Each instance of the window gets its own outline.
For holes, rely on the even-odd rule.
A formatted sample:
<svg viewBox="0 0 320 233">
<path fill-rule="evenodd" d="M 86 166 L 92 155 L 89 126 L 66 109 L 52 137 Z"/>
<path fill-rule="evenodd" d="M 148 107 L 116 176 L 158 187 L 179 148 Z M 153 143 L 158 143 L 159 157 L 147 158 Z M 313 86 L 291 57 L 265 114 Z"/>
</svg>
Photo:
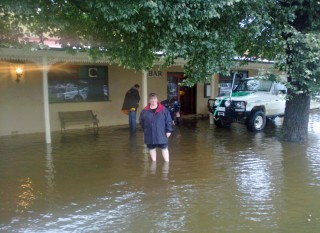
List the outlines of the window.
<svg viewBox="0 0 320 233">
<path fill-rule="evenodd" d="M 84 102 L 85 101 L 90 102 L 101 101 L 105 101 L 109 99 L 108 80 L 108 70 L 106 66 L 97 66 L 85 65 L 87 66 L 64 64 L 57 64 L 52 66 L 52 67 L 48 73 L 49 93 L 49 99 L 50 103 L 80 102 Z"/>
<path fill-rule="evenodd" d="M 230 95 L 231 89 L 232 89 L 232 85 L 234 74 L 234 72 L 231 72 L 230 76 L 224 76 L 220 75 L 219 78 L 219 96 L 225 96 Z M 241 80 L 248 78 L 249 71 L 237 71 L 236 75 L 235 76 L 235 80 L 233 90 L 236 88 Z"/>
<path fill-rule="evenodd" d="M 271 88 L 272 84 L 272 81 L 266 80 L 261 80 L 254 79 L 250 80 L 246 80 L 241 82 L 237 88 L 236 91 L 260 91 L 269 92 Z"/>
<path fill-rule="evenodd" d="M 211 94 L 211 84 L 206 83 L 205 85 L 204 83 L 204 98 L 210 98 Z"/>
<path fill-rule="evenodd" d="M 178 95 L 179 90 L 179 86 L 180 76 L 183 77 L 183 74 L 178 73 L 174 73 L 173 75 L 168 74 L 167 83 L 167 99 L 171 100 L 172 99 L 179 99 L 179 93 Z"/>
</svg>

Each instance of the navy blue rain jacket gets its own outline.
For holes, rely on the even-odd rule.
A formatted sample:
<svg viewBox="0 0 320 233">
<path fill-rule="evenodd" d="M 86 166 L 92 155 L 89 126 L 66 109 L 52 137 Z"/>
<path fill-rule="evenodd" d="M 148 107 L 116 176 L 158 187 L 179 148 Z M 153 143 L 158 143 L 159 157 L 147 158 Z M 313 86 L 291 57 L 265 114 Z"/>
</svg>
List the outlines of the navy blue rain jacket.
<svg viewBox="0 0 320 233">
<path fill-rule="evenodd" d="M 168 143 L 168 139 L 166 135 L 167 131 L 171 133 L 173 131 L 172 126 L 172 119 L 169 112 L 163 105 L 159 103 L 156 112 L 153 112 L 148 104 L 142 111 L 140 115 L 139 121 L 142 128 L 144 132 L 144 143 L 147 144 L 166 144 Z"/>
</svg>

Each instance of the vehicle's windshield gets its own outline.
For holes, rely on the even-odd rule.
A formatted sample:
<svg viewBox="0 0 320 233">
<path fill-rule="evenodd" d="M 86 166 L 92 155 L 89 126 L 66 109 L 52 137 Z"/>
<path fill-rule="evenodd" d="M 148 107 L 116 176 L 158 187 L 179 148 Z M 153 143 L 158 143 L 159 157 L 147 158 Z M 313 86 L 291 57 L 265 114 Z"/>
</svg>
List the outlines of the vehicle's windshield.
<svg viewBox="0 0 320 233">
<path fill-rule="evenodd" d="M 262 91 L 269 92 L 271 88 L 272 84 L 272 81 L 267 80 L 263 80 L 251 79 L 249 80 L 245 80 L 241 82 L 240 83 L 235 90 L 236 91 Z"/>
</svg>

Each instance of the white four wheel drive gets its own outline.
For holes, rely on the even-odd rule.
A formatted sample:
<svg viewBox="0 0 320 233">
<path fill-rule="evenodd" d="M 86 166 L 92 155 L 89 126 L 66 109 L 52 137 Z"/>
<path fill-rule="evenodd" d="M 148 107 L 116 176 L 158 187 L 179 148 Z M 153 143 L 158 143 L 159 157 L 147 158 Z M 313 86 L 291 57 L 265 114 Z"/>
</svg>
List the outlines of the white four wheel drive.
<svg viewBox="0 0 320 233">
<path fill-rule="evenodd" d="M 233 121 L 246 124 L 248 131 L 260 131 L 264 129 L 266 125 L 267 119 L 272 120 L 277 117 L 283 117 L 285 111 L 286 93 L 287 89 L 283 84 L 258 77 L 254 77 L 241 80 L 239 84 L 233 92 L 231 96 L 221 96 L 214 99 L 208 99 L 208 109 L 214 116 L 214 122 L 217 127 L 229 127 Z"/>
</svg>

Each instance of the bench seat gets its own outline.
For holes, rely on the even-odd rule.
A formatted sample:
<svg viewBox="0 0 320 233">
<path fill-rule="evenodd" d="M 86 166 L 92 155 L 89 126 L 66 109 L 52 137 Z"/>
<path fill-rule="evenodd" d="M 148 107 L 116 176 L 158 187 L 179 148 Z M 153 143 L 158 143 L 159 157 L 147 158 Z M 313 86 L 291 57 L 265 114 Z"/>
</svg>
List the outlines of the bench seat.
<svg viewBox="0 0 320 233">
<path fill-rule="evenodd" d="M 93 131 L 94 135 L 97 135 L 99 130 L 99 125 L 98 127 L 99 120 L 97 119 L 97 115 L 94 115 L 92 111 L 93 110 L 85 110 L 83 111 L 72 111 L 58 112 L 60 120 L 61 128 L 61 133 L 65 133 L 66 127 L 66 125 L 71 124 L 93 123 Z"/>
</svg>

